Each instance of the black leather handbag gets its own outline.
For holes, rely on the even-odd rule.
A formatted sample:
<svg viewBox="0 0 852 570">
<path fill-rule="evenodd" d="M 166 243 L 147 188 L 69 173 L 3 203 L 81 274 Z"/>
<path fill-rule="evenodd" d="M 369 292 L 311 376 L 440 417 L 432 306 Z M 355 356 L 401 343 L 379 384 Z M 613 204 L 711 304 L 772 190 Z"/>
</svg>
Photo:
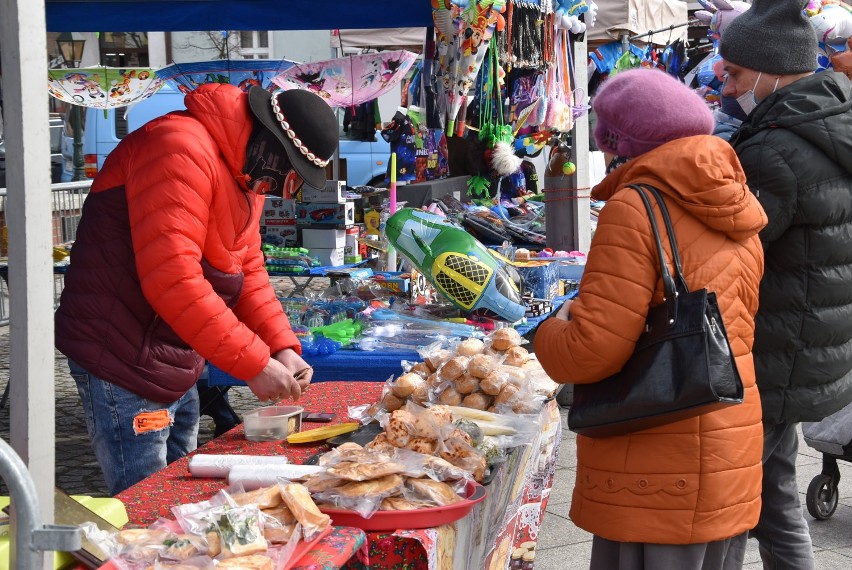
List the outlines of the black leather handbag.
<svg viewBox="0 0 852 570">
<path fill-rule="evenodd" d="M 690 292 L 684 279 L 676 241 L 668 211 L 657 189 L 647 185 L 629 186 L 641 194 L 650 219 L 659 258 L 665 294 L 665 302 L 649 310 L 644 331 L 639 338 L 633 353 L 620 372 L 598 382 L 574 385 L 574 401 L 569 411 L 569 428 L 577 433 L 593 437 L 605 437 L 630 433 L 674 422 L 740 403 L 743 399 L 743 387 L 722 320 L 715 294 L 704 289 Z M 646 190 L 657 200 L 662 213 L 671 246 L 674 279 L 668 269 L 657 223 Z"/>
</svg>

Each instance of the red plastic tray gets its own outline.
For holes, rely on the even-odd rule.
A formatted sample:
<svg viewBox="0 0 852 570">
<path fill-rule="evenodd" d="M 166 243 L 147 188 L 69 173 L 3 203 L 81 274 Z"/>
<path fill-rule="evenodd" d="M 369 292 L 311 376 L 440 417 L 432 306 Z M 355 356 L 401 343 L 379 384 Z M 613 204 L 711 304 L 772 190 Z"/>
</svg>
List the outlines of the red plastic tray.
<svg viewBox="0 0 852 570">
<path fill-rule="evenodd" d="M 369 518 L 363 517 L 355 511 L 344 509 L 334 509 L 322 507 L 319 509 L 331 517 L 333 525 L 355 527 L 367 531 L 388 531 L 400 529 L 417 529 L 435 527 L 461 519 L 471 511 L 474 505 L 485 499 L 486 495 L 486 488 L 476 482 L 468 482 L 465 489 L 466 499 L 449 506 L 434 507 L 405 511 L 377 511 Z"/>
</svg>

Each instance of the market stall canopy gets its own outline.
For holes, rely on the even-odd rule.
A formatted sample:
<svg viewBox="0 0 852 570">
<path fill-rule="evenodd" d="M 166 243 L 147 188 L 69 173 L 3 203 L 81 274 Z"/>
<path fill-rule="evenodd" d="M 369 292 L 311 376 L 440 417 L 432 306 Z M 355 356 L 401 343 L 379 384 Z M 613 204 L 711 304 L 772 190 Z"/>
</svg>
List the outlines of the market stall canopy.
<svg viewBox="0 0 852 570">
<path fill-rule="evenodd" d="M 388 46 L 420 46 L 424 43 L 426 31 L 425 27 L 405 27 L 400 28 L 354 29 L 343 29 L 335 30 L 331 40 L 332 47 L 341 48 L 376 48 Z"/>
<path fill-rule="evenodd" d="M 76 32 L 112 30 L 133 31 L 247 30 L 303 30 L 348 28 L 357 29 L 388 27 L 391 23 L 395 27 L 431 26 L 431 4 L 424 0 L 373 0 L 366 2 L 331 0 L 313 3 L 302 0 L 45 0 L 47 30 L 55 32 Z"/>
<path fill-rule="evenodd" d="M 688 28 L 684 25 L 688 20 L 687 3 L 680 0 L 596 0 L 598 7 L 597 17 L 595 25 L 587 31 L 587 42 L 609 42 L 620 39 L 623 34 L 635 35 L 672 26 L 683 25 L 641 40 L 663 45 L 676 40 L 686 38 Z"/>
</svg>

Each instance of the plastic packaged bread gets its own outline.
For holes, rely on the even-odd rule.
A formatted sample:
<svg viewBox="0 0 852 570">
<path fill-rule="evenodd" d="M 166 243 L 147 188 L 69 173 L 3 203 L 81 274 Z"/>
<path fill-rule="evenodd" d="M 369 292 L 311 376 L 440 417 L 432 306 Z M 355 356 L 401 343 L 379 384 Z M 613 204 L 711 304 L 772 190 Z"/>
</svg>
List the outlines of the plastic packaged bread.
<svg viewBox="0 0 852 570">
<path fill-rule="evenodd" d="M 291 483 L 280 485 L 280 489 L 281 497 L 296 519 L 301 524 L 304 534 L 306 540 L 310 540 L 314 536 L 328 527 L 330 523 L 330 517 L 320 512 L 306 487 L 300 484 Z"/>
<path fill-rule="evenodd" d="M 220 561 L 216 567 L 218 570 L 234 570 L 238 569 L 253 570 L 273 570 L 273 563 L 270 557 L 258 555 L 251 555 L 232 558 Z"/>
</svg>

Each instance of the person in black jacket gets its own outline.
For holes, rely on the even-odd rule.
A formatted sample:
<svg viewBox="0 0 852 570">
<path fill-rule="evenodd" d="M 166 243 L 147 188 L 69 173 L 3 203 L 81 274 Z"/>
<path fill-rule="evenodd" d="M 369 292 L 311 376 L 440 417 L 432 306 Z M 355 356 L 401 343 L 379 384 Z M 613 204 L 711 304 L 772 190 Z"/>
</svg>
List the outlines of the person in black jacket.
<svg viewBox="0 0 852 570">
<path fill-rule="evenodd" d="M 765 271 L 760 290 L 760 306 L 757 314 L 754 351 L 757 382 L 762 402 L 764 422 L 764 470 L 761 517 L 752 534 L 758 541 L 765 568 L 807 570 L 815 567 L 813 549 L 796 484 L 797 428 L 800 421 L 818 421 L 852 402 L 852 82 L 843 74 L 831 72 L 816 74 L 817 44 L 814 30 L 802 13 L 804 0 L 754 0 L 751 9 L 732 22 L 721 38 L 721 52 L 727 77 L 722 95 L 735 97 L 749 115 L 730 141 L 738 154 L 752 191 L 758 196 L 770 223 L 760 234 L 765 253 Z"/>
</svg>

